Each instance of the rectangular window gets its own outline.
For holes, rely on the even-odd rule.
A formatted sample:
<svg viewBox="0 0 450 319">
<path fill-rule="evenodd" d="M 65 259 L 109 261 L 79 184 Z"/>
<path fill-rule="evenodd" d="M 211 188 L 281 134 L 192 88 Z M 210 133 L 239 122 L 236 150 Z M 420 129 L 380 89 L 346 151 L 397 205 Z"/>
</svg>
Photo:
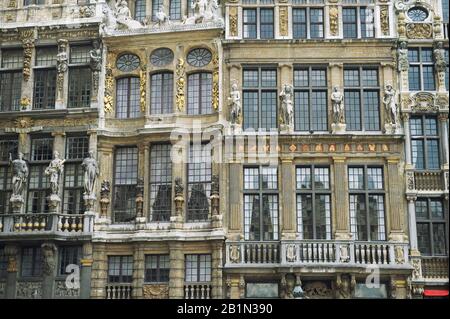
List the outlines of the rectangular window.
<svg viewBox="0 0 450 319">
<path fill-rule="evenodd" d="M 442 8 L 442 19 L 443 23 L 447 23 L 448 25 L 449 19 L 449 0 L 441 0 Z"/>
<path fill-rule="evenodd" d="M 139 102 L 140 98 L 140 81 L 139 77 L 126 77 L 124 78 L 117 79 L 116 84 L 116 103 L 117 107 L 116 116 L 118 118 L 135 118 L 141 115 Z"/>
<path fill-rule="evenodd" d="M 374 36 L 375 25 L 374 24 L 374 10 L 373 8 L 365 7 L 361 7 L 359 8 L 360 30 L 361 38 L 373 38 Z"/>
<path fill-rule="evenodd" d="M 22 248 L 21 265 L 21 277 L 37 277 L 41 276 L 42 272 L 42 260 L 41 247 L 28 247 Z"/>
<path fill-rule="evenodd" d="M 48 207 L 46 198 L 50 193 L 48 178 L 45 174 L 45 169 L 48 167 L 49 163 L 53 157 L 53 138 L 43 137 L 32 137 L 31 142 L 31 160 L 29 170 L 28 192 L 27 213 L 48 213 Z"/>
<path fill-rule="evenodd" d="M 438 121 L 435 116 L 415 116 L 410 118 L 411 147 L 412 157 L 412 161 L 416 169 L 440 169 L 440 164 L 439 140 Z"/>
<path fill-rule="evenodd" d="M 169 282 L 170 260 L 169 255 L 145 255 L 145 282 Z"/>
<path fill-rule="evenodd" d="M 260 38 L 263 39 L 270 39 L 274 37 L 274 13 L 273 9 L 265 8 L 261 8 L 260 11 Z"/>
<path fill-rule="evenodd" d="M 35 5 L 43 5 L 45 4 L 45 0 L 24 0 L 24 6 Z"/>
<path fill-rule="evenodd" d="M 248 9 L 244 8 L 243 11 L 243 38 L 246 39 L 256 39 L 257 37 L 257 10 L 255 9 Z"/>
<path fill-rule="evenodd" d="M 447 256 L 448 228 L 447 222 L 448 218 L 448 209 L 443 208 L 445 204 L 440 198 L 418 198 L 415 203 L 416 211 L 417 235 L 419 250 L 422 255 L 429 256 Z"/>
<path fill-rule="evenodd" d="M 0 111 L 19 111 L 20 109 L 19 104 L 21 96 L 22 75 L 23 59 L 23 51 L 14 49 L 15 50 L 3 50 L 2 55 L 0 75 Z"/>
<path fill-rule="evenodd" d="M 205 72 L 201 72 L 188 75 L 188 85 L 187 100 L 188 98 L 187 108 L 188 114 L 192 115 L 207 114 L 212 114 L 212 74 Z"/>
<path fill-rule="evenodd" d="M 255 130 L 262 129 L 271 130 L 269 129 L 277 127 L 277 105 L 278 101 L 277 90 L 277 70 L 273 68 L 245 68 L 243 71 L 243 123 L 244 129 L 250 128 Z"/>
<path fill-rule="evenodd" d="M 173 112 L 173 73 L 165 72 L 161 73 L 152 74 L 151 79 L 151 114 L 167 114 Z"/>
<path fill-rule="evenodd" d="M 309 9 L 310 13 L 309 17 L 310 19 L 310 38 L 314 39 L 315 38 L 323 38 L 324 36 L 324 18 L 323 9 L 321 8 L 311 8 Z"/>
<path fill-rule="evenodd" d="M 84 192 L 83 181 L 84 177 L 83 170 L 81 166 L 82 160 L 88 155 L 89 140 L 87 136 L 68 136 L 66 142 L 66 162 L 64 168 L 63 212 L 67 214 L 83 214 L 85 209 L 84 207 L 83 192 Z"/>
<path fill-rule="evenodd" d="M 170 0 L 170 9 L 169 13 L 171 21 L 172 20 L 180 20 L 181 18 L 181 0 Z"/>
<path fill-rule="evenodd" d="M 189 157 L 187 167 L 188 179 L 188 191 L 187 214 L 187 222 L 205 221 L 209 219 L 209 202 L 211 186 L 211 144 L 200 144 L 191 144 L 189 150 Z"/>
<path fill-rule="evenodd" d="M 408 51 L 409 68 L 408 72 L 409 82 L 409 91 L 418 91 L 423 90 L 428 91 L 432 91 L 436 90 L 434 70 L 434 64 L 433 57 L 432 48 L 409 48 Z"/>
<path fill-rule="evenodd" d="M 136 0 L 135 3 L 135 10 L 134 19 L 141 22 L 145 19 L 146 15 L 146 0 Z"/>
<path fill-rule="evenodd" d="M 10 212 L 9 200 L 12 193 L 12 174 L 10 166 L 9 159 L 10 153 L 13 160 L 17 158 L 18 148 L 18 139 L 0 139 L 0 214 Z"/>
<path fill-rule="evenodd" d="M 89 65 L 90 61 L 90 54 L 91 46 L 74 46 L 70 48 L 69 82 L 68 105 L 69 108 L 82 107 L 89 107 L 90 105 L 92 80 L 92 73 Z"/>
<path fill-rule="evenodd" d="M 113 283 L 132 283 L 133 265 L 133 256 L 108 256 L 108 282 Z"/>
<path fill-rule="evenodd" d="M 40 48 L 36 49 L 36 66 L 34 69 L 34 88 L 33 109 L 52 109 L 55 107 L 56 93 L 56 80 L 57 74 L 56 69 L 57 59 L 56 61 L 57 49 L 52 47 L 49 48 Z"/>
<path fill-rule="evenodd" d="M 329 167 L 303 166 L 298 166 L 296 170 L 297 196 L 297 229 L 300 239 L 331 239 L 331 204 L 330 181 Z"/>
<path fill-rule="evenodd" d="M 357 9 L 352 7 L 353 8 L 343 8 L 342 10 L 343 30 L 343 34 L 344 38 L 357 38 Z"/>
<path fill-rule="evenodd" d="M 0 247 L 0 278 L 6 278 L 7 272 L 8 257 L 7 256 L 5 253 L 5 251 L 4 247 Z"/>
<path fill-rule="evenodd" d="M 307 8 L 294 8 L 292 9 L 293 31 L 293 38 L 296 39 L 306 39 L 307 37 Z"/>
<path fill-rule="evenodd" d="M 164 5 L 164 0 L 152 0 L 152 21 L 157 21 L 157 17 L 156 16 L 159 11 L 160 7 Z"/>
<path fill-rule="evenodd" d="M 383 169 L 379 167 L 361 166 L 357 167 L 349 166 L 348 171 L 349 196 L 350 214 L 350 228 L 354 239 L 360 241 L 382 241 L 386 240 L 385 231 L 385 215 L 384 192 Z"/>
<path fill-rule="evenodd" d="M 151 216 L 151 221 L 169 221 L 172 207 L 172 172 L 171 149 L 171 144 L 155 144 L 151 146 L 150 163 L 150 194 Z"/>
<path fill-rule="evenodd" d="M 278 240 L 278 184 L 277 167 L 272 167 L 261 166 L 259 167 L 244 167 L 244 236 L 245 240 L 265 241 L 268 240 Z"/>
<path fill-rule="evenodd" d="M 370 38 L 374 37 L 374 13 L 373 8 L 365 7 L 345 7 L 342 9 L 343 21 L 343 34 L 344 38 Z"/>
<path fill-rule="evenodd" d="M 305 68 L 296 68 L 294 71 L 294 104 L 295 116 L 294 120 L 295 124 L 295 130 L 300 131 L 326 131 L 328 126 L 327 116 L 328 118 L 327 98 L 328 100 L 327 87 L 326 68 L 314 67 L 309 67 Z"/>
<path fill-rule="evenodd" d="M 136 215 L 136 192 L 138 168 L 138 149 L 135 147 L 122 147 L 115 150 L 114 195 L 114 200 L 113 209 L 115 222 L 129 222 L 133 221 Z"/>
<path fill-rule="evenodd" d="M 59 250 L 59 258 L 58 271 L 58 275 L 63 276 L 68 274 L 72 272 L 72 270 L 66 268 L 70 265 L 75 265 L 80 266 L 80 264 L 82 249 L 80 246 L 60 246 L 58 250 Z"/>
<path fill-rule="evenodd" d="M 186 254 L 185 257 L 185 282 L 211 282 L 211 254 Z"/>
<path fill-rule="evenodd" d="M 379 92 L 378 69 L 371 67 L 351 67 L 349 66 L 344 68 L 344 93 L 345 113 L 347 128 L 350 131 L 376 131 L 380 130 L 380 113 L 379 106 L 380 102 L 379 97 Z"/>
</svg>

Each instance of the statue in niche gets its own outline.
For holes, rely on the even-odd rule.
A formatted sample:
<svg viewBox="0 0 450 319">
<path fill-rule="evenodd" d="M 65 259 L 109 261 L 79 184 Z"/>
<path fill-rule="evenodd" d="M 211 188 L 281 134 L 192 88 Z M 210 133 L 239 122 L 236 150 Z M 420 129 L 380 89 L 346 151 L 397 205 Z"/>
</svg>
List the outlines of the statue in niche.
<svg viewBox="0 0 450 319">
<path fill-rule="evenodd" d="M 294 109 L 293 108 L 293 89 L 292 85 L 286 84 L 285 84 L 282 91 L 279 96 L 281 100 L 280 113 L 281 123 L 285 125 L 286 126 L 293 126 Z"/>
<path fill-rule="evenodd" d="M 142 28 L 142 24 L 140 22 L 133 19 L 131 13 L 130 9 L 128 8 L 128 4 L 126 0 L 117 0 L 117 1 L 115 5 L 115 14 L 116 22 L 121 25 L 128 29 L 133 29 Z"/>
<path fill-rule="evenodd" d="M 241 103 L 240 90 L 239 92 L 237 83 L 233 83 L 231 87 L 230 97 L 228 97 L 228 101 L 230 102 L 230 119 L 232 124 L 237 124 L 240 122 L 241 108 Z"/>
<path fill-rule="evenodd" d="M 54 159 L 50 162 L 49 166 L 45 169 L 45 174 L 50 177 L 50 183 L 52 194 L 53 195 L 58 195 L 59 191 L 60 181 L 60 177 L 63 172 L 65 160 L 61 159 L 59 156 L 59 152 L 55 150 L 54 155 Z"/>
<path fill-rule="evenodd" d="M 331 95 L 333 114 L 333 122 L 336 124 L 343 124 L 345 123 L 344 102 L 344 98 L 343 93 L 339 91 L 339 87 L 335 86 Z"/>
<path fill-rule="evenodd" d="M 19 152 L 18 154 L 18 158 L 12 161 L 12 155 L 10 152 L 9 157 L 10 165 L 13 173 L 12 180 L 12 194 L 11 198 L 22 198 L 22 194 L 26 184 L 28 177 L 29 171 L 26 163 L 23 159 L 23 153 Z"/>
<path fill-rule="evenodd" d="M 387 116 L 386 122 L 393 125 L 398 126 L 399 124 L 399 113 L 398 106 L 395 100 L 396 92 L 391 83 L 387 83 L 385 86 L 383 101 L 385 108 Z"/>
<path fill-rule="evenodd" d="M 409 67 L 408 56 L 407 42 L 403 41 L 399 43 L 399 47 L 397 53 L 398 72 L 404 72 L 408 71 Z"/>
<path fill-rule="evenodd" d="M 94 195 L 94 191 L 96 178 L 99 174 L 99 170 L 97 161 L 94 157 L 94 152 L 90 150 L 88 157 L 86 157 L 83 161 L 81 165 L 83 169 L 84 173 L 84 195 L 88 196 L 92 196 Z"/>
</svg>

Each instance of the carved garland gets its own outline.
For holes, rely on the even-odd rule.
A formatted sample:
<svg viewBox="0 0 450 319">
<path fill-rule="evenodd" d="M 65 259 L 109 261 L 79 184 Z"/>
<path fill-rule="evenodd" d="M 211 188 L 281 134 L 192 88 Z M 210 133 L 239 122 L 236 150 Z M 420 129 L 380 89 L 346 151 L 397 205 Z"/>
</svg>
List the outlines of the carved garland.
<svg viewBox="0 0 450 319">
<path fill-rule="evenodd" d="M 338 34 L 339 15 L 339 11 L 337 6 L 330 6 L 329 11 L 329 16 L 330 32 L 332 36 L 337 36 Z"/>
<path fill-rule="evenodd" d="M 214 53 L 212 61 L 214 66 L 213 76 L 212 93 L 212 103 L 213 109 L 217 111 L 219 107 L 219 58 L 217 53 Z"/>
<path fill-rule="evenodd" d="M 433 33 L 432 25 L 431 24 L 421 23 L 411 23 L 406 25 L 406 33 L 408 38 L 413 39 L 424 39 L 431 38 Z"/>
<path fill-rule="evenodd" d="M 34 30 L 32 29 L 27 29 L 20 31 L 19 36 L 22 42 L 23 46 L 23 78 L 26 83 L 29 79 L 31 74 L 31 65 L 32 53 L 34 46 Z"/>
<path fill-rule="evenodd" d="M 282 7 L 279 7 L 279 22 L 280 36 L 287 36 L 288 34 L 288 7 L 284 6 L 280 6 Z"/>
<path fill-rule="evenodd" d="M 380 6 L 380 16 L 381 30 L 383 35 L 389 35 L 389 13 L 388 6 Z"/>
<path fill-rule="evenodd" d="M 145 114 L 146 106 L 146 92 L 147 72 L 147 66 L 144 64 L 141 65 L 140 74 L 140 108 L 142 113 Z"/>
<path fill-rule="evenodd" d="M 237 7 L 234 6 L 229 8 L 229 28 L 230 36 L 234 37 L 238 35 L 238 11 Z"/>
<path fill-rule="evenodd" d="M 113 54 L 109 54 L 108 57 L 108 63 L 106 64 L 105 77 L 105 83 L 104 104 L 104 109 L 105 113 L 111 113 L 113 110 L 113 90 L 114 84 L 113 69 L 112 62 L 110 61 L 115 61 L 115 55 Z"/>
<path fill-rule="evenodd" d="M 185 63 L 184 59 L 178 57 L 178 61 L 176 67 L 176 74 L 177 78 L 176 85 L 176 103 L 178 111 L 181 112 L 184 110 L 185 104 L 185 95 L 184 91 L 185 87 Z"/>
</svg>

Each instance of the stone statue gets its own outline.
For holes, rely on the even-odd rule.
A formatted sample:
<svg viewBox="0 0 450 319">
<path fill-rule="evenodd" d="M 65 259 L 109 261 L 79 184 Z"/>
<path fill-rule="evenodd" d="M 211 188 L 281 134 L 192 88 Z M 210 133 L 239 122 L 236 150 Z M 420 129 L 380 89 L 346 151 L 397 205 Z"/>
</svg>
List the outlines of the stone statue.
<svg viewBox="0 0 450 319">
<path fill-rule="evenodd" d="M 286 84 L 285 84 L 279 96 L 281 100 L 280 112 L 281 122 L 283 124 L 287 126 L 293 126 L 294 119 L 293 121 L 294 114 L 293 103 L 292 97 L 293 99 L 293 89 L 292 85 Z"/>
<path fill-rule="evenodd" d="M 447 65 L 447 61 L 446 63 L 445 58 L 443 46 L 442 42 L 437 42 L 433 51 L 434 60 L 437 73 L 438 72 L 445 72 Z"/>
<path fill-rule="evenodd" d="M 117 29 L 117 22 L 113 11 L 110 7 L 109 5 L 105 4 L 103 6 L 102 12 L 103 16 L 102 21 L 100 25 L 100 29 L 102 33 L 106 33 L 106 34 L 116 29 Z"/>
<path fill-rule="evenodd" d="M 350 277 L 347 275 L 342 274 L 338 274 L 337 277 L 336 281 L 337 295 L 337 299 L 349 299 L 351 296 L 351 288 Z"/>
<path fill-rule="evenodd" d="M 18 158 L 12 161 L 12 155 L 10 152 L 9 157 L 10 165 L 13 173 L 12 180 L 12 194 L 11 198 L 22 198 L 22 193 L 25 188 L 25 184 L 26 184 L 29 172 L 26 162 L 23 159 L 23 155 L 20 151 L 18 154 Z"/>
<path fill-rule="evenodd" d="M 223 19 L 219 15 L 218 10 L 219 6 L 218 5 L 217 0 L 193 0 L 191 3 L 191 8 L 194 13 L 192 17 L 184 17 L 183 22 L 185 24 L 194 24 L 201 23 L 209 21 L 219 20 Z"/>
<path fill-rule="evenodd" d="M 52 275 L 56 266 L 56 255 L 57 249 L 55 245 L 53 244 L 45 243 L 41 245 L 42 253 L 42 270 L 44 274 L 48 276 Z"/>
<path fill-rule="evenodd" d="M 102 63 L 102 52 L 100 46 L 100 44 L 98 40 L 94 40 L 93 43 L 93 49 L 89 51 L 90 59 L 90 65 L 92 70 L 95 71 L 101 71 Z"/>
<path fill-rule="evenodd" d="M 230 97 L 228 97 L 228 101 L 230 102 L 230 119 L 232 124 L 237 124 L 240 122 L 241 108 L 241 101 L 240 92 L 239 92 L 237 83 L 233 83 L 231 87 Z"/>
<path fill-rule="evenodd" d="M 345 123 L 344 102 L 344 98 L 343 93 L 339 91 L 339 87 L 335 86 L 331 95 L 333 114 L 333 122 L 336 124 L 343 124 Z"/>
<path fill-rule="evenodd" d="M 95 196 L 94 191 L 95 184 L 96 178 L 99 174 L 99 170 L 97 161 L 94 157 L 94 152 L 90 150 L 88 157 L 86 157 L 83 161 L 81 166 L 82 166 L 84 173 L 84 195 L 91 196 Z"/>
<path fill-rule="evenodd" d="M 123 26 L 128 29 L 133 29 L 142 28 L 142 24 L 140 22 L 133 19 L 131 13 L 130 9 L 128 7 L 127 1 L 123 0 L 117 0 L 116 4 L 115 5 L 115 15 L 116 21 L 118 24 Z"/>
<path fill-rule="evenodd" d="M 63 73 L 67 71 L 68 67 L 67 45 L 68 41 L 65 39 L 60 39 L 59 41 L 58 39 L 58 44 L 57 63 L 57 72 L 59 73 Z"/>
<path fill-rule="evenodd" d="M 393 125 L 398 126 L 399 124 L 399 112 L 395 98 L 396 92 L 393 88 L 392 84 L 388 83 L 385 86 L 383 101 L 385 105 L 386 112 L 387 116 L 386 122 Z"/>
<path fill-rule="evenodd" d="M 399 45 L 397 53 L 397 59 L 398 71 L 401 72 L 403 71 L 404 72 L 408 71 L 409 67 L 408 56 L 407 42 L 403 41 L 399 43 Z"/>
<path fill-rule="evenodd" d="M 159 26 L 167 25 L 170 24 L 170 18 L 166 13 L 162 4 L 161 6 L 160 4 L 159 9 L 155 16 L 157 21 L 156 24 Z"/>
<path fill-rule="evenodd" d="M 179 177 L 178 176 L 175 180 L 175 196 L 183 196 L 184 187 L 183 186 L 182 179 Z"/>
<path fill-rule="evenodd" d="M 63 171 L 64 167 L 65 160 L 59 158 L 59 151 L 55 151 L 54 154 L 54 159 L 50 162 L 49 166 L 45 169 L 45 174 L 50 177 L 50 183 L 52 194 L 53 195 L 58 195 L 59 191 L 59 187 L 60 177 Z"/>
</svg>

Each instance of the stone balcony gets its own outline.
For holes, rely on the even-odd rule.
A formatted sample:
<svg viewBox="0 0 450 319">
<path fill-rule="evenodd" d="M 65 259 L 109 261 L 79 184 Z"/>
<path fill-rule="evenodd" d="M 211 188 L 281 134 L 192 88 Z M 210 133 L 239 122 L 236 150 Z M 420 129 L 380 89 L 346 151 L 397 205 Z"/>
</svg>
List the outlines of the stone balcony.
<svg viewBox="0 0 450 319">
<path fill-rule="evenodd" d="M 184 298 L 187 299 L 211 299 L 211 293 L 212 287 L 210 282 L 186 282 L 184 285 Z"/>
<path fill-rule="evenodd" d="M 0 215 L 0 239 L 5 240 L 30 239 L 47 239 L 50 237 L 63 240 L 79 239 L 90 239 L 92 235 L 95 215 L 89 214 L 68 214 L 48 213 L 46 214 L 8 214 Z"/>
<path fill-rule="evenodd" d="M 444 193 L 448 194 L 449 189 L 448 191 L 449 174 L 448 170 L 424 171 L 420 171 L 408 170 L 406 173 L 406 184 L 407 194 L 421 193 L 425 194 L 430 193 Z"/>
<path fill-rule="evenodd" d="M 421 263 L 422 271 L 422 277 L 425 279 L 434 279 L 432 280 L 446 279 L 448 282 L 449 274 L 448 261 L 448 257 L 422 257 Z"/>
<path fill-rule="evenodd" d="M 226 242 L 226 262 L 225 267 L 233 268 L 242 267 L 328 267 L 366 267 L 376 265 L 381 268 L 411 268 L 408 265 L 408 244 L 404 243 L 382 242 L 367 242 L 312 240 L 288 240 L 290 241 L 270 242 L 256 242 L 242 241 L 234 242 L 230 241 Z"/>
</svg>

